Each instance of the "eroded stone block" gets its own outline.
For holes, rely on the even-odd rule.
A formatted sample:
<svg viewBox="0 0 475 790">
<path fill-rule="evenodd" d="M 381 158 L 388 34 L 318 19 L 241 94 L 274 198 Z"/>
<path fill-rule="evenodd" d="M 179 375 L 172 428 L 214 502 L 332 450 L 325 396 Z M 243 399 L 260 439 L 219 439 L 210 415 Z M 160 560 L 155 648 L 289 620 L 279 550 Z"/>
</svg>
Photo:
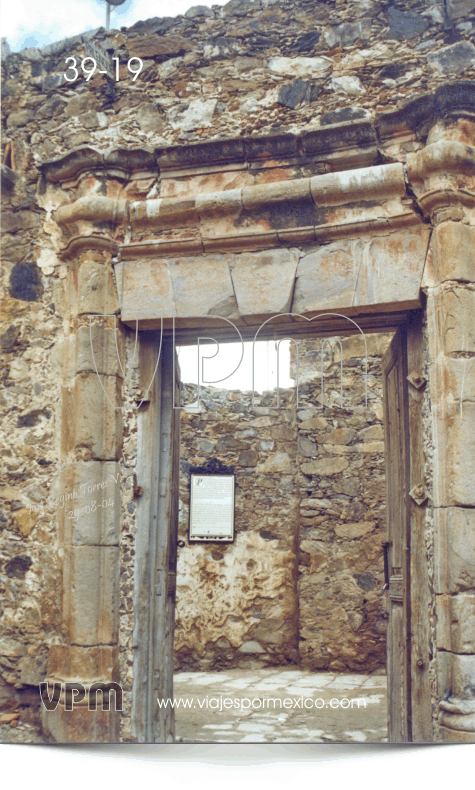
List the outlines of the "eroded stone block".
<svg viewBox="0 0 475 790">
<path fill-rule="evenodd" d="M 121 316 L 123 321 L 145 318 L 152 318 L 171 317 L 176 315 L 176 310 L 171 277 L 167 260 L 145 260 L 116 264 L 115 269 L 117 281 L 119 285 L 119 293 L 121 293 L 122 282 L 124 282 L 123 301 L 121 295 Z"/>
<path fill-rule="evenodd" d="M 272 315 L 290 311 L 293 289 L 299 254 L 298 249 L 275 249 L 257 253 L 243 253 L 234 257 L 231 274 L 239 310 L 241 315 Z"/>
<path fill-rule="evenodd" d="M 414 306 L 419 302 L 424 260 L 426 256 L 429 238 L 429 230 L 425 227 L 415 232 L 409 230 L 374 237 L 368 241 L 362 260 L 354 296 L 353 303 L 359 305 L 389 303 L 401 303 L 401 305 Z"/>
<path fill-rule="evenodd" d="M 432 303 L 428 308 L 433 314 L 436 321 L 437 331 L 440 345 L 439 352 L 446 354 L 475 351 L 475 292 L 465 287 L 459 287 L 441 288 L 436 290 L 428 301 Z"/>
<path fill-rule="evenodd" d="M 471 402 L 466 402 L 462 404 L 446 402 L 435 410 L 437 453 L 434 462 L 434 502 L 437 508 L 452 505 L 475 506 L 475 455 L 474 451 L 475 431 L 475 404 Z"/>
<path fill-rule="evenodd" d="M 469 41 L 463 40 L 442 48 L 435 52 L 431 53 L 427 56 L 427 62 L 430 67 L 441 75 L 459 74 L 475 63 L 475 46 Z"/>
<path fill-rule="evenodd" d="M 86 261 L 80 265 L 78 276 L 78 314 L 97 314 L 101 315 L 118 313 L 119 309 L 119 301 L 113 280 L 111 271 L 104 265 L 99 264 L 93 261 Z"/>
<path fill-rule="evenodd" d="M 432 365 L 431 379 L 437 402 L 441 401 L 450 404 L 462 404 L 462 414 L 465 402 L 475 402 L 475 357 L 455 358 L 444 356 L 439 356 Z"/>
<path fill-rule="evenodd" d="M 328 308 L 347 307 L 352 304 L 357 281 L 358 271 L 362 259 L 364 244 L 360 239 L 356 241 L 340 241 L 328 244 L 317 250 L 302 257 L 298 264 L 294 298 L 291 312 L 303 314 Z"/>
<path fill-rule="evenodd" d="M 437 622 L 437 640 L 438 648 L 461 654 L 475 654 L 475 594 L 459 594 L 450 596 L 446 595 L 437 596 L 436 600 Z"/>
<path fill-rule="evenodd" d="M 60 527 L 60 539 L 67 544 L 86 545 L 118 545 L 120 536 L 121 490 L 120 465 L 115 462 L 99 461 L 83 462 L 79 461 L 64 468 L 58 483 L 51 492 Z"/>
<path fill-rule="evenodd" d="M 112 644 L 118 640 L 118 622 L 119 548 L 98 546 L 73 546 L 65 549 L 63 584 L 63 617 L 71 642 L 79 645 Z"/>
<path fill-rule="evenodd" d="M 111 711 L 102 710 L 101 694 L 97 694 L 97 710 L 89 712 L 87 703 L 74 706 L 73 711 L 64 709 L 64 696 L 54 711 L 48 711 L 42 706 L 42 725 L 45 735 L 52 740 L 60 742 L 117 742 L 119 738 L 120 712 L 115 710 L 114 694 L 111 695 Z M 49 652 L 48 667 L 48 680 L 60 682 L 80 682 L 86 687 L 95 682 L 120 682 L 119 671 L 119 647 L 99 646 L 88 647 L 57 645 L 52 645 Z"/>
<path fill-rule="evenodd" d="M 467 508 L 447 507 L 449 508 L 436 508 L 434 512 L 434 526 L 435 574 L 434 585 L 436 593 L 475 592 L 475 509 Z"/>
<path fill-rule="evenodd" d="M 109 376 L 125 377 L 127 370 L 125 360 L 124 337 L 123 331 L 117 325 L 116 330 L 97 324 L 90 326 L 79 326 L 76 336 L 76 359 L 73 373 L 90 372 L 95 372 Z M 137 354 L 135 360 L 137 365 Z"/>
<path fill-rule="evenodd" d="M 349 462 L 345 458 L 337 457 L 327 457 L 320 460 L 313 461 L 301 464 L 301 469 L 304 474 L 311 475 L 319 475 L 332 476 L 341 472 L 348 468 Z"/>
<path fill-rule="evenodd" d="M 431 246 L 433 255 L 434 269 L 434 275 L 437 283 L 447 280 L 456 280 L 470 282 L 475 282 L 475 228 L 458 222 L 445 222 L 435 227 Z"/>
<path fill-rule="evenodd" d="M 375 522 L 357 522 L 355 523 L 346 523 L 335 527 L 335 531 L 338 536 L 344 539 L 353 539 L 361 537 L 373 531 L 376 525 Z"/>
<path fill-rule="evenodd" d="M 62 443 L 64 452 L 83 449 L 89 458 L 101 460 L 119 460 L 122 444 L 122 413 L 120 408 L 114 408 L 121 405 L 121 380 L 116 377 L 100 376 L 94 374 L 83 373 L 76 376 L 71 388 L 63 388 L 62 421 Z"/>
<path fill-rule="evenodd" d="M 475 740 L 475 655 L 458 655 L 450 652 L 438 651 L 437 658 L 438 690 L 440 701 L 439 706 L 440 714 L 439 719 L 442 726 L 444 740 L 465 741 Z"/>
<path fill-rule="evenodd" d="M 50 646 L 48 660 L 48 678 L 78 679 L 84 683 L 92 683 L 97 681 L 112 682 L 117 682 L 119 678 L 119 648 L 103 645 L 86 647 L 54 644 Z"/>
<path fill-rule="evenodd" d="M 176 310 L 180 316 L 198 316 L 210 314 L 230 318 L 238 318 L 239 316 L 229 268 L 230 256 L 225 255 L 205 256 L 198 261 L 193 258 L 185 258 L 170 260 L 169 266 Z"/>
</svg>

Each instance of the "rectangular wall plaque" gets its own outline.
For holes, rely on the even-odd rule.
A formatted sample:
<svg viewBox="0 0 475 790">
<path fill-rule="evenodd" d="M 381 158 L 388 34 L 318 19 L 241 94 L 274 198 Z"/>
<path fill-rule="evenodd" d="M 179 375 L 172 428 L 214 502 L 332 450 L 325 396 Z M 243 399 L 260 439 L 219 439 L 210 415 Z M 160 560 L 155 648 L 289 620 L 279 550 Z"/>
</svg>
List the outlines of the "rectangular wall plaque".
<svg viewBox="0 0 475 790">
<path fill-rule="evenodd" d="M 191 475 L 191 491 L 189 541 L 217 541 L 232 542 L 234 538 L 234 491 L 235 479 L 234 475 Z"/>
</svg>

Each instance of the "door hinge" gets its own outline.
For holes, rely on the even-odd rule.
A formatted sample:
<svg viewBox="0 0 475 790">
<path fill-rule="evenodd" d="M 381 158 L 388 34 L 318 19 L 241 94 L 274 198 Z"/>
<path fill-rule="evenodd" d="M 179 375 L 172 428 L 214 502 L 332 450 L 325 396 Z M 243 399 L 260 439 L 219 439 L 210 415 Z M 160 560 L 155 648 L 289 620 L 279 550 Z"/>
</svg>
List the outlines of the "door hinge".
<svg viewBox="0 0 475 790">
<path fill-rule="evenodd" d="M 423 484 L 421 483 L 412 488 L 409 495 L 416 504 L 420 507 L 428 498 L 428 494 Z"/>
<path fill-rule="evenodd" d="M 394 575 L 390 577 L 389 584 L 389 597 L 391 601 L 399 602 L 403 602 L 404 598 L 404 590 L 403 579 L 402 575 Z"/>
<path fill-rule="evenodd" d="M 413 371 L 406 377 L 408 381 L 416 390 L 422 390 L 427 382 L 427 380 L 420 374 Z"/>
</svg>

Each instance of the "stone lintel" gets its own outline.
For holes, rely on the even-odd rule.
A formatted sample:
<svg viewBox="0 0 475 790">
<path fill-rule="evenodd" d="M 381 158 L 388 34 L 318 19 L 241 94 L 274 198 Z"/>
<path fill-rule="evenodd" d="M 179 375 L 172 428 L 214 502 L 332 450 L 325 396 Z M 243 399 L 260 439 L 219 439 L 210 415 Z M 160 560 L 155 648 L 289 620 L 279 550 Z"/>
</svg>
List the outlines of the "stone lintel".
<svg viewBox="0 0 475 790">
<path fill-rule="evenodd" d="M 263 320 L 279 313 L 291 312 L 311 318 L 326 310 L 347 315 L 414 309 L 420 306 L 420 284 L 429 236 L 428 229 L 423 226 L 413 230 L 388 232 L 374 237 L 367 235 L 356 240 L 341 239 L 319 247 L 305 255 L 293 247 L 281 249 L 269 246 L 265 251 L 193 256 L 173 259 L 139 260 L 116 264 L 117 280 L 123 283 L 122 321 L 128 324 L 138 319 L 140 328 L 144 328 L 143 322 L 171 318 L 186 319 L 189 326 L 199 326 L 201 318 L 212 314 L 254 325 L 262 316 Z M 274 287 L 277 281 L 280 287 L 278 295 Z"/>
</svg>

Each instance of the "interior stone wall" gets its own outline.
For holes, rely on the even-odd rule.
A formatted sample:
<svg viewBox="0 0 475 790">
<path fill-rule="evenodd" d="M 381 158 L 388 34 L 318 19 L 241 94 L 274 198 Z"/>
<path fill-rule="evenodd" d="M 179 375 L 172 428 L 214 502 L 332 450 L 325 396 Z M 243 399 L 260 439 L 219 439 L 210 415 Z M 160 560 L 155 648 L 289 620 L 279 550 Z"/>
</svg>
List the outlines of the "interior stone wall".
<svg viewBox="0 0 475 790">
<path fill-rule="evenodd" d="M 298 661 L 298 603 L 296 591 L 297 577 L 298 516 L 297 428 L 293 392 L 281 392 L 281 410 L 274 409 L 275 395 L 271 393 L 255 397 L 255 408 L 251 408 L 251 393 L 205 388 L 202 392 L 201 413 L 194 414 L 188 409 L 181 413 L 181 461 L 179 538 L 187 544 L 178 550 L 175 638 L 175 669 L 193 668 L 199 670 L 272 665 Z M 190 471 L 211 463 L 224 465 L 235 477 L 235 541 L 231 543 L 188 543 Z M 196 400 L 196 387 L 186 386 L 191 401 Z"/>
<path fill-rule="evenodd" d="M 381 596 L 384 580 L 381 541 L 385 540 L 385 495 L 381 357 L 392 335 L 368 335 L 368 409 L 365 405 L 364 340 L 357 336 L 328 339 L 323 346 L 324 396 L 321 403 L 321 340 L 299 341 L 299 407 L 294 390 L 281 390 L 281 410 L 276 409 L 276 391 L 256 396 L 253 409 L 250 393 L 203 388 L 199 415 L 188 408 L 181 415 L 180 538 L 186 545 L 179 549 L 175 635 L 175 669 L 217 669 L 297 662 L 312 670 L 363 671 L 385 670 L 386 660 L 385 599 Z M 236 473 L 235 544 L 188 543 L 190 471 L 210 463 L 221 464 Z M 196 388 L 187 384 L 185 396 L 190 402 L 196 402 Z M 340 376 L 341 358 L 343 362 L 343 409 L 340 404 Z M 292 344 L 292 377 L 296 379 L 296 346 Z"/>
<path fill-rule="evenodd" d="M 323 397 L 321 376 L 322 341 L 299 341 L 299 407 L 297 411 L 299 440 L 300 528 L 299 593 L 300 633 L 299 654 L 302 665 L 312 670 L 357 671 L 384 670 L 386 663 L 386 600 L 381 595 L 384 583 L 384 569 L 381 542 L 385 540 L 385 488 L 381 356 L 390 342 L 391 334 L 367 334 L 367 408 L 365 401 L 366 362 L 364 340 L 361 335 L 325 340 L 323 346 Z M 292 344 L 294 372 L 296 368 L 296 350 Z"/>
</svg>

